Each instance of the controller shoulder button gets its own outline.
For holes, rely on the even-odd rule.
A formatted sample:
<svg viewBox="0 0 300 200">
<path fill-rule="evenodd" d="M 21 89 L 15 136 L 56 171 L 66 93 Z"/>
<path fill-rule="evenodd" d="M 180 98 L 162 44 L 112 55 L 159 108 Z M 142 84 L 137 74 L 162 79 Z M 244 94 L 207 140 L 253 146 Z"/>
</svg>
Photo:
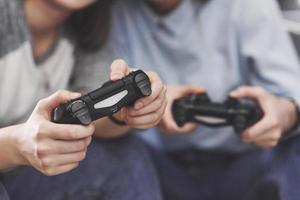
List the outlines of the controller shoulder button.
<svg viewBox="0 0 300 200">
<path fill-rule="evenodd" d="M 92 121 L 92 119 L 90 115 L 89 110 L 85 103 L 81 100 L 77 100 L 71 104 L 71 109 L 72 113 L 81 123 L 85 125 L 89 125 Z"/>
</svg>

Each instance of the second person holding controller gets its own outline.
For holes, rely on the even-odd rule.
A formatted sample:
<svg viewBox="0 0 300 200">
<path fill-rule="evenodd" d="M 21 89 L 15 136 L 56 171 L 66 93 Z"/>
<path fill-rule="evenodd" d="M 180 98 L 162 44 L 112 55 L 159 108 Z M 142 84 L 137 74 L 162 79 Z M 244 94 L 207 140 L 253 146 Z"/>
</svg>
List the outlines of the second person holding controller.
<svg viewBox="0 0 300 200">
<path fill-rule="evenodd" d="M 125 58 L 129 64 L 157 71 L 168 85 L 167 95 L 169 103 L 159 128 L 147 131 L 143 136 L 153 147 L 165 198 L 175 200 L 221 199 L 225 200 L 238 199 L 275 199 L 293 200 L 300 195 L 298 185 L 300 175 L 297 158 L 297 145 L 300 139 L 294 138 L 285 143 L 278 145 L 282 137 L 300 134 L 296 131 L 291 132 L 299 122 L 297 108 L 300 103 L 300 69 L 298 60 L 290 39 L 282 23 L 279 7 L 274 0 L 226 0 L 168 0 L 164 1 L 148 0 L 136 1 L 135 0 L 117 1 L 115 6 L 111 42 L 115 56 Z M 229 96 L 236 99 L 249 98 L 257 102 L 263 113 L 262 119 L 247 129 L 239 136 L 230 128 L 209 128 L 192 123 L 179 127 L 174 120 L 171 108 L 174 100 L 194 94 L 202 94 L 206 92 L 213 102 L 224 102 Z M 287 184 L 284 180 L 294 180 Z"/>
</svg>

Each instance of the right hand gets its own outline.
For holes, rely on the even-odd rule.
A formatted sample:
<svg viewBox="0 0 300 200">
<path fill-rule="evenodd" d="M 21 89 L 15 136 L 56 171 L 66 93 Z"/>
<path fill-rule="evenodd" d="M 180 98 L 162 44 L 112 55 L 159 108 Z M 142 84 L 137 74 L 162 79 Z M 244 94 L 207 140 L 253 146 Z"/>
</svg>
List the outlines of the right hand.
<svg viewBox="0 0 300 200">
<path fill-rule="evenodd" d="M 120 120 L 125 122 L 130 128 L 145 129 L 156 126 L 161 120 L 163 116 L 165 109 L 167 105 L 166 91 L 166 87 L 161 80 L 158 74 L 154 72 L 146 72 L 150 80 L 151 84 L 151 88 L 152 92 L 150 96 L 144 97 L 139 99 L 130 107 L 123 107 L 120 112 L 115 115 L 114 116 Z M 131 72 L 137 69 L 130 68 L 124 60 L 119 59 L 113 62 L 111 66 L 111 80 L 117 80 L 127 75 Z"/>
<path fill-rule="evenodd" d="M 94 127 L 91 125 L 87 126 L 77 125 L 64 125 L 51 122 L 51 113 L 54 108 L 60 104 L 80 96 L 80 94 L 66 91 L 59 91 L 51 96 L 40 101 L 35 108 L 27 122 L 21 125 L 19 134 L 15 136 L 16 144 L 16 148 L 19 153 L 23 164 L 32 166 L 47 176 L 52 176 L 67 172 L 77 167 L 81 161 L 85 158 L 87 147 L 91 141 L 91 137 L 94 132 Z"/>
<path fill-rule="evenodd" d="M 178 134 L 189 133 L 193 131 L 197 126 L 195 123 L 186 123 L 183 127 L 179 127 L 176 123 L 173 117 L 172 112 L 172 108 L 173 102 L 177 99 L 188 96 L 192 94 L 202 94 L 206 92 L 207 91 L 203 88 L 198 86 L 190 85 L 186 85 L 182 86 L 168 86 L 167 89 L 167 94 L 168 104 L 165 111 L 164 115 L 159 125 L 160 128 L 162 132 L 169 134 Z"/>
</svg>

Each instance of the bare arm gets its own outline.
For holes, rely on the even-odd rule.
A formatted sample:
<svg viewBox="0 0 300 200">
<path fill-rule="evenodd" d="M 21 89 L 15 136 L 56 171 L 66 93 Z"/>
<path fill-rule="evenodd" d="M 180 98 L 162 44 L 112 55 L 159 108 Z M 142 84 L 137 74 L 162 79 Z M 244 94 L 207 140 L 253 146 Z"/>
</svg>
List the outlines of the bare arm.
<svg viewBox="0 0 300 200">
<path fill-rule="evenodd" d="M 23 165 L 26 163 L 22 158 L 16 149 L 14 137 L 16 137 L 19 133 L 22 126 L 23 125 L 14 125 L 16 126 L 11 126 L 4 128 L 0 129 L 0 170 L 1 170 L 17 166 L 18 165 Z"/>
</svg>

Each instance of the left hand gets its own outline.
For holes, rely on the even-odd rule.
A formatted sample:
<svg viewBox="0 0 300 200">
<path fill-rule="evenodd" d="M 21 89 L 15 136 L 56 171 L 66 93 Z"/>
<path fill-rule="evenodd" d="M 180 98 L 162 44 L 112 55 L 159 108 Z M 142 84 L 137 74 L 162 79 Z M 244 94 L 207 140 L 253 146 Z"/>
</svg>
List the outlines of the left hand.
<svg viewBox="0 0 300 200">
<path fill-rule="evenodd" d="M 262 110 L 264 114 L 263 118 L 258 122 L 244 131 L 241 136 L 242 141 L 246 143 L 252 143 L 260 147 L 267 148 L 273 147 L 277 145 L 282 135 L 293 127 L 296 121 L 297 117 L 297 113 L 295 105 L 290 100 L 280 97 L 275 96 L 264 89 L 260 87 L 243 86 L 230 93 L 230 96 L 234 98 L 248 98 L 256 100 Z"/>
<path fill-rule="evenodd" d="M 161 80 L 157 73 L 151 72 L 146 72 L 146 73 L 150 79 L 151 85 L 152 93 L 149 97 L 145 97 L 137 100 L 132 107 L 122 108 L 120 112 L 116 116 L 119 120 L 123 121 L 132 128 L 144 129 L 152 127 L 157 125 L 160 121 L 164 113 L 167 104 L 166 91 L 166 87 Z M 127 75 L 132 71 L 136 71 L 132 68 L 129 68 L 125 61 L 121 60 L 117 60 L 112 63 L 111 68 L 111 74 L 110 76 L 111 80 L 117 80 L 122 78 Z"/>
</svg>

